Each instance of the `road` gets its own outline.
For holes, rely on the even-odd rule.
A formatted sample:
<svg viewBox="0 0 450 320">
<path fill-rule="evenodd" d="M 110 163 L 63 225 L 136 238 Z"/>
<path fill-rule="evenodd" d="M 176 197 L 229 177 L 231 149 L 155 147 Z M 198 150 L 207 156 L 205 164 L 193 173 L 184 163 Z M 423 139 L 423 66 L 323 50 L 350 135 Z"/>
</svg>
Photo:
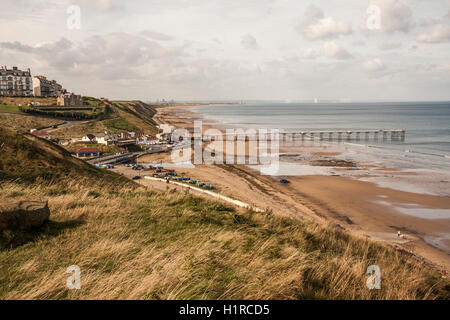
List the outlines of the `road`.
<svg viewBox="0 0 450 320">
<path fill-rule="evenodd" d="M 73 126 L 79 124 L 87 123 L 96 120 L 68 120 L 70 121 L 66 121 L 62 124 L 54 126 L 49 127 L 42 129 L 48 132 L 52 132 L 53 131 L 61 128 Z"/>
<path fill-rule="evenodd" d="M 132 152 L 120 154 L 113 155 L 109 155 L 86 161 L 92 165 L 107 164 L 112 164 L 128 162 L 139 157 L 143 155 L 167 151 L 170 149 L 165 145 L 153 145 L 150 150 L 139 152 Z"/>
</svg>

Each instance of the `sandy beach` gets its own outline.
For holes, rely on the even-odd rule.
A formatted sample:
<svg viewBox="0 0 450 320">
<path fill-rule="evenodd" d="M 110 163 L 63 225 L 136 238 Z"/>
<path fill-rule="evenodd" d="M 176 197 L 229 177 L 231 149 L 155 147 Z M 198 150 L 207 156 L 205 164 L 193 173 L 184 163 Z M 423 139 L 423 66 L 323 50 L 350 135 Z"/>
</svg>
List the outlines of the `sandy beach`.
<svg viewBox="0 0 450 320">
<path fill-rule="evenodd" d="M 281 184 L 279 176 L 262 176 L 256 166 L 240 165 L 198 165 L 192 169 L 176 169 L 180 174 L 215 184 L 219 193 L 271 211 L 275 214 L 300 219 L 308 219 L 322 223 L 328 223 L 362 236 L 387 243 L 414 254 L 420 259 L 424 258 L 438 269 L 450 270 L 450 220 L 448 216 L 450 205 L 447 186 L 444 181 L 439 185 L 433 184 L 436 178 L 418 170 L 407 170 L 385 167 L 374 161 L 365 161 L 343 160 L 348 153 L 354 152 L 345 145 L 337 147 L 326 143 L 310 144 L 306 143 L 295 147 L 282 147 L 280 151 L 282 164 L 303 174 L 287 175 L 291 184 Z M 191 106 L 171 106 L 158 109 L 158 114 L 153 118 L 159 123 L 171 124 L 176 127 L 192 130 L 194 119 L 201 119 L 201 115 L 192 112 Z M 141 163 L 171 162 L 170 154 L 146 155 L 138 160 Z M 222 125 L 204 122 L 204 130 L 213 127 L 224 129 Z M 161 182 L 147 181 L 143 183 L 161 189 Z M 397 238 L 397 230 L 406 235 L 406 239 Z M 430 193 L 422 192 L 421 185 L 428 190 L 437 190 Z"/>
</svg>

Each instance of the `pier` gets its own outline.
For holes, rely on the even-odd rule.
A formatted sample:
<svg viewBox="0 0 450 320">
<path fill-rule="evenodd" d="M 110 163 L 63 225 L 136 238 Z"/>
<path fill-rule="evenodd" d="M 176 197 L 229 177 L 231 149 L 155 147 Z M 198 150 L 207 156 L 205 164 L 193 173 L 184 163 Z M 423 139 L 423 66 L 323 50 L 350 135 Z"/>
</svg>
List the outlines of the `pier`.
<svg viewBox="0 0 450 320">
<path fill-rule="evenodd" d="M 287 138 L 293 140 L 303 140 L 308 137 L 311 140 L 317 139 L 322 140 L 358 140 L 362 139 L 367 140 L 373 139 L 374 140 L 378 140 L 382 139 L 384 141 L 388 140 L 395 141 L 405 141 L 406 135 L 406 130 L 402 129 L 396 129 L 392 130 L 357 130 L 353 131 L 349 130 L 325 131 L 294 131 L 288 132 L 284 131 L 280 131 L 280 135 L 285 139 Z"/>
<path fill-rule="evenodd" d="M 406 137 L 406 129 L 390 129 L 386 130 L 382 129 L 383 130 L 343 130 L 307 131 L 279 131 L 280 139 L 285 141 L 304 140 L 306 139 L 311 140 L 326 140 L 330 141 L 335 140 L 339 141 L 344 140 L 367 140 L 400 141 L 404 142 Z M 267 130 L 267 134 L 259 134 L 257 130 L 248 130 L 247 132 L 243 132 L 230 134 L 223 133 L 221 136 L 217 135 L 202 135 L 203 141 L 207 141 L 216 140 L 221 138 L 237 137 L 237 140 L 253 140 L 270 138 L 271 136 L 270 130 Z M 190 139 L 194 140 L 194 136 Z"/>
</svg>

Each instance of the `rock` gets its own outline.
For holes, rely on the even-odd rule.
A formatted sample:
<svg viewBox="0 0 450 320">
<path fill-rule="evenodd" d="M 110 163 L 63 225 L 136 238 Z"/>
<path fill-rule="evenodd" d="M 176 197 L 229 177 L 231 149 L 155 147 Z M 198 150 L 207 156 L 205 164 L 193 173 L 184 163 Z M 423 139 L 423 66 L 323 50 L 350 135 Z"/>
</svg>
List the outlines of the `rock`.
<svg viewBox="0 0 450 320">
<path fill-rule="evenodd" d="M 50 211 L 48 206 L 48 202 L 23 200 L 18 201 L 12 201 L 7 203 L 1 202 L 0 205 L 0 230 L 7 229 L 27 229 L 31 227 L 38 227 L 48 220 L 50 215 Z"/>
</svg>

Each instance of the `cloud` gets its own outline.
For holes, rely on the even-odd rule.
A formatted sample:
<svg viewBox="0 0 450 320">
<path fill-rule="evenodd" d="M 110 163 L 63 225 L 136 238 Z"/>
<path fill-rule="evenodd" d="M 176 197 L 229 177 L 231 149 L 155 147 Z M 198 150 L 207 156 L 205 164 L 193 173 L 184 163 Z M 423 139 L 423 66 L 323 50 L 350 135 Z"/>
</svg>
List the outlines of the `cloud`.
<svg viewBox="0 0 450 320">
<path fill-rule="evenodd" d="M 364 69 L 365 69 L 372 72 L 384 70 L 386 68 L 383 62 L 378 58 L 374 58 L 376 59 L 369 60 L 365 62 L 364 63 L 363 65 Z"/>
<path fill-rule="evenodd" d="M 255 50 L 259 48 L 259 46 L 255 37 L 249 34 L 245 34 L 247 35 L 242 36 L 241 40 L 241 44 L 245 49 L 250 50 Z"/>
<path fill-rule="evenodd" d="M 319 19 L 324 18 L 324 15 L 323 10 L 313 5 L 309 5 L 305 11 L 304 17 L 311 19 Z"/>
<path fill-rule="evenodd" d="M 296 27 L 297 32 L 305 38 L 309 40 L 328 39 L 336 38 L 342 35 L 348 35 L 352 33 L 352 29 L 350 24 L 342 22 L 337 21 L 332 17 L 325 17 L 321 9 L 312 5 L 311 5 L 306 9 L 303 21 L 299 23 Z"/>
<path fill-rule="evenodd" d="M 26 45 L 23 44 L 17 41 L 13 42 L 4 42 L 0 43 L 0 47 L 6 49 L 8 49 L 20 52 L 31 52 L 33 49 L 33 47 Z"/>
<path fill-rule="evenodd" d="M 386 51 L 399 49 L 403 46 L 402 45 L 401 43 L 388 42 L 384 42 L 386 43 L 382 43 L 379 47 L 380 50 Z"/>
<path fill-rule="evenodd" d="M 366 42 L 361 40 L 357 40 L 357 41 L 352 42 L 352 45 L 357 46 L 361 46 L 361 47 L 366 45 Z"/>
<path fill-rule="evenodd" d="M 297 62 L 299 59 L 298 55 L 294 53 L 288 53 L 283 55 L 283 60 L 287 62 Z"/>
<path fill-rule="evenodd" d="M 417 37 L 418 42 L 429 43 L 438 43 L 449 42 L 450 40 L 450 26 L 442 23 L 440 23 L 424 29 Z"/>
<path fill-rule="evenodd" d="M 318 55 L 312 48 L 308 48 L 306 49 L 305 49 L 302 55 L 302 58 L 307 59 L 314 59 L 318 57 Z"/>
<path fill-rule="evenodd" d="M 340 46 L 333 41 L 329 41 L 324 43 L 323 47 L 325 56 L 336 59 L 340 60 L 344 60 L 352 58 L 351 54 L 345 49 Z"/>
<path fill-rule="evenodd" d="M 173 38 L 173 37 L 162 33 L 156 32 L 149 30 L 144 30 L 140 32 L 140 35 L 150 39 L 164 41 L 172 40 Z"/>
<path fill-rule="evenodd" d="M 116 0 L 77 0 L 77 4 L 81 6 L 88 6 L 93 9 L 97 11 L 104 12 L 117 11 L 125 9 L 122 5 L 118 4 Z"/>
<path fill-rule="evenodd" d="M 43 43 L 35 46 L 26 45 L 19 42 L 0 42 L 0 47 L 9 50 L 20 53 L 27 53 L 44 65 L 43 67 L 49 68 L 59 72 L 67 72 L 82 73 L 86 75 L 97 73 L 105 80 L 117 78 L 118 74 L 123 73 L 123 77 L 136 77 L 140 72 L 141 67 L 156 60 L 161 61 L 169 61 L 182 53 L 178 49 L 162 47 L 158 43 L 139 36 L 130 35 L 125 33 L 113 33 L 102 36 L 93 36 L 83 39 L 83 41 L 73 42 L 65 38 L 62 38 L 56 41 Z"/>
</svg>

